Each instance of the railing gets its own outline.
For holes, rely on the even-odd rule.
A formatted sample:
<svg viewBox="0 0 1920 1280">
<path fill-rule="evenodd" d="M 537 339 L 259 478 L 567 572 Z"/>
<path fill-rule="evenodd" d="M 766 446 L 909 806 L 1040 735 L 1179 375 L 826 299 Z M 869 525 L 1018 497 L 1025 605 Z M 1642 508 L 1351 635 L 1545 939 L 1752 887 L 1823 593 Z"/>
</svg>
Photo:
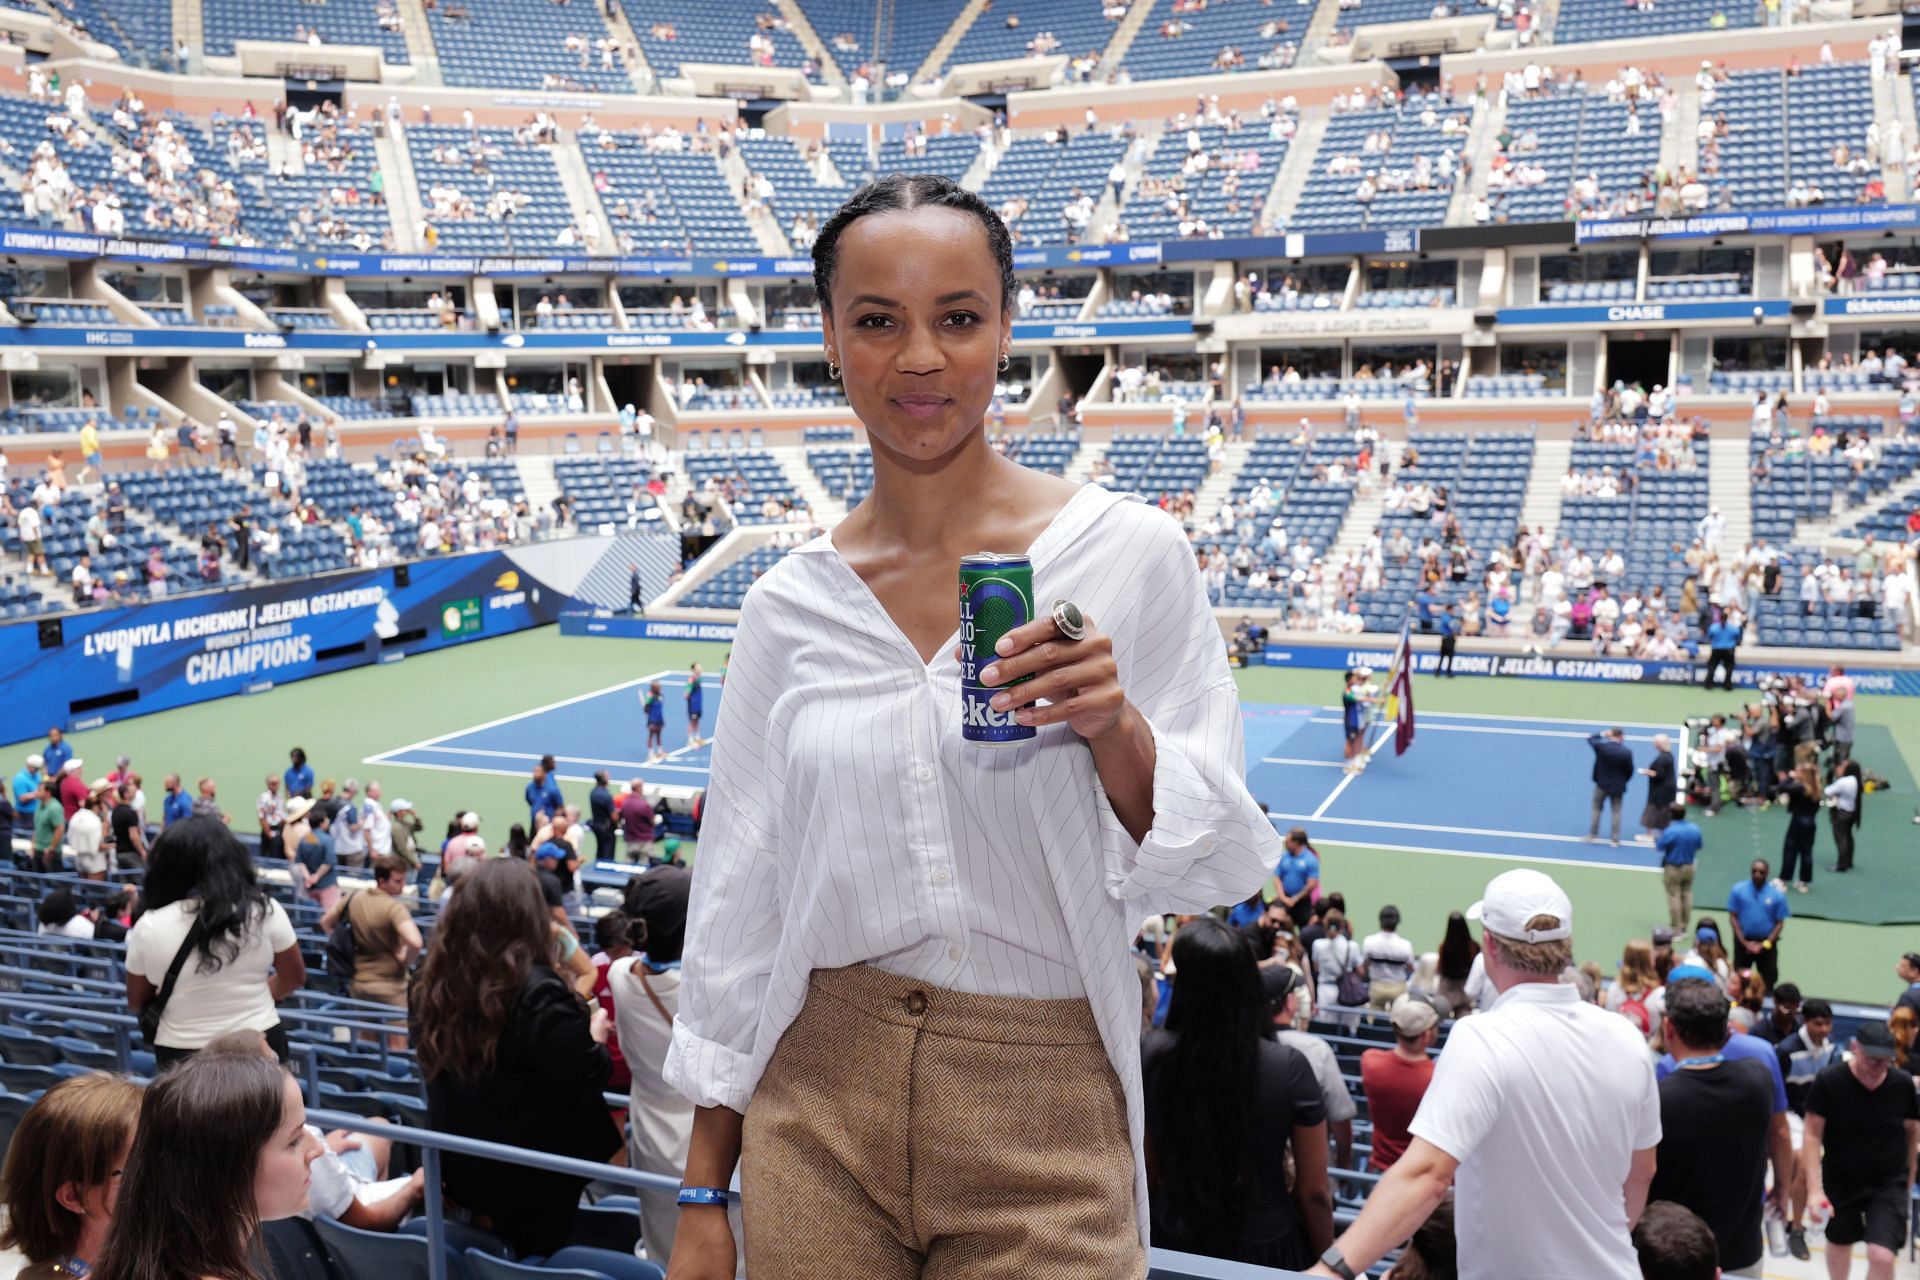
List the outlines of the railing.
<svg viewBox="0 0 1920 1280">
<path fill-rule="evenodd" d="M 679 1178 L 480 1141 L 403 1124 L 379 1122 L 354 1113 L 309 1107 L 308 1121 L 323 1128 L 375 1135 L 418 1148 L 427 1186 L 442 1186 L 442 1156 L 447 1153 L 481 1158 L 635 1190 L 676 1190 Z M 1286 1280 L 1296 1274 L 1154 1248 L 1150 1263 L 1149 1280 Z M 131 1036 L 138 1020 L 130 1014 L 90 1008 L 76 1009 L 71 1002 L 16 995 L 0 995 L 0 1010 L 79 1016 L 113 1028 L 124 1071 L 130 1063 Z M 429 1280 L 447 1280 L 445 1214 L 441 1196 L 424 1196 Z M 320 1097 L 320 1055 L 314 1046 L 295 1043 L 292 1047 L 308 1099 Z M 610 1092 L 603 1097 L 610 1107 L 625 1107 L 627 1098 Z M 353 1028 L 366 1026 L 356 1021 L 326 1018 L 331 1025 Z"/>
</svg>

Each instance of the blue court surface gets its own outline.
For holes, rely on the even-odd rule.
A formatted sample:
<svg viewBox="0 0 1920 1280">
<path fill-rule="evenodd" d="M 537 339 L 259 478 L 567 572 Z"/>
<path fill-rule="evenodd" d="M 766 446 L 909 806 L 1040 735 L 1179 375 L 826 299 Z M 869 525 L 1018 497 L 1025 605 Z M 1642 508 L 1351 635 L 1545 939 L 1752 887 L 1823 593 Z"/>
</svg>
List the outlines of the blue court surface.
<svg viewBox="0 0 1920 1280">
<path fill-rule="evenodd" d="M 689 673 L 683 671 L 655 672 L 620 685 L 484 723 L 368 757 L 365 763 L 471 773 L 525 776 L 546 753 L 556 756 L 556 772 L 562 780 L 591 781 L 596 770 L 607 769 L 615 782 L 641 777 L 656 785 L 705 786 L 712 747 L 690 747 L 685 696 Z M 650 683 L 660 682 L 665 702 L 664 760 L 649 763 L 644 699 Z M 702 676 L 703 710 L 701 734 L 709 742 L 721 698 L 721 677 L 709 673 Z"/>
<path fill-rule="evenodd" d="M 1646 787 L 1639 780 L 1629 791 L 1622 847 L 1585 844 L 1593 757 L 1585 739 L 1608 725 L 1557 719 L 1419 712 L 1416 740 L 1405 756 L 1394 756 L 1390 723 L 1368 730 L 1376 752 L 1372 765 L 1357 777 L 1342 771 L 1343 736 L 1338 708 L 1246 704 L 1244 714 L 1249 786 L 1281 828 L 1302 824 L 1316 841 L 1459 856 L 1556 860 L 1651 871 L 1658 866 L 1652 846 L 1632 843 Z M 554 753 L 561 779 L 586 781 L 604 767 L 616 782 L 638 776 L 657 785 L 704 786 L 711 746 L 689 747 L 685 700 L 686 672 L 669 671 L 383 752 L 365 763 L 523 777 L 543 754 Z M 647 686 L 659 680 L 666 703 L 665 760 L 648 762 L 643 699 Z M 1651 761 L 1653 734 L 1665 731 L 1678 747 L 1684 740 L 1680 726 L 1626 723 L 1627 744 L 1641 764 Z M 704 675 L 702 736 L 709 739 L 721 699 L 719 676 Z"/>
</svg>

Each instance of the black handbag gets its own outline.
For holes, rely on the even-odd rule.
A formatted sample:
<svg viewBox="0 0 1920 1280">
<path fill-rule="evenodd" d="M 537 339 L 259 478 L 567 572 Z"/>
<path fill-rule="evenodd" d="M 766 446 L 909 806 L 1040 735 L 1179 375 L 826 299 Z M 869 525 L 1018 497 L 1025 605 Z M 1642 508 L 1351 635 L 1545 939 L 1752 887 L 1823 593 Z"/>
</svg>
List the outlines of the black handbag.
<svg viewBox="0 0 1920 1280">
<path fill-rule="evenodd" d="M 155 1047 L 155 1040 L 166 1006 L 172 995 L 185 962 L 204 932 L 197 914 L 183 942 L 173 958 L 159 991 L 141 1009 L 138 1016 L 142 1039 L 149 1051 Z"/>
</svg>

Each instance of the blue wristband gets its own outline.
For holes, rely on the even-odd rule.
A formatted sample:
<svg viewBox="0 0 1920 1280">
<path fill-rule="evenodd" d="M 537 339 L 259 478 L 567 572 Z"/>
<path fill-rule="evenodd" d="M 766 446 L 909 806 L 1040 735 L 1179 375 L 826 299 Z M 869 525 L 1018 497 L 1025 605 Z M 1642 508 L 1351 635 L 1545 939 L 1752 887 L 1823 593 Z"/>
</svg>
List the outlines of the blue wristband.
<svg viewBox="0 0 1920 1280">
<path fill-rule="evenodd" d="M 677 1201 L 678 1206 L 711 1206 L 726 1207 L 732 1202 L 732 1193 L 726 1188 L 682 1186 L 678 1192 Z"/>
</svg>

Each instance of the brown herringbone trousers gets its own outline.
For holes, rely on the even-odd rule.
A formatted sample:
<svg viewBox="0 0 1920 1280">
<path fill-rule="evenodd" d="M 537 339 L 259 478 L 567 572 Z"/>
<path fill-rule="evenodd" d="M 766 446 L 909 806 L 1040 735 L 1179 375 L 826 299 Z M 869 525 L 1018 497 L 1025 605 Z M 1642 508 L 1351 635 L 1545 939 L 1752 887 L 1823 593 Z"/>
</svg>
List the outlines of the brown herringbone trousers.
<svg viewBox="0 0 1920 1280">
<path fill-rule="evenodd" d="M 950 992 L 862 965 L 814 972 L 802 1012 L 782 1037 L 745 1115 L 742 1178 L 746 1261 L 751 1280 L 845 1277 L 863 1280 L 1138 1280 L 1146 1270 L 1135 1214 L 1134 1167 L 1123 1095 L 1086 1000 L 1031 1000 Z"/>
</svg>

